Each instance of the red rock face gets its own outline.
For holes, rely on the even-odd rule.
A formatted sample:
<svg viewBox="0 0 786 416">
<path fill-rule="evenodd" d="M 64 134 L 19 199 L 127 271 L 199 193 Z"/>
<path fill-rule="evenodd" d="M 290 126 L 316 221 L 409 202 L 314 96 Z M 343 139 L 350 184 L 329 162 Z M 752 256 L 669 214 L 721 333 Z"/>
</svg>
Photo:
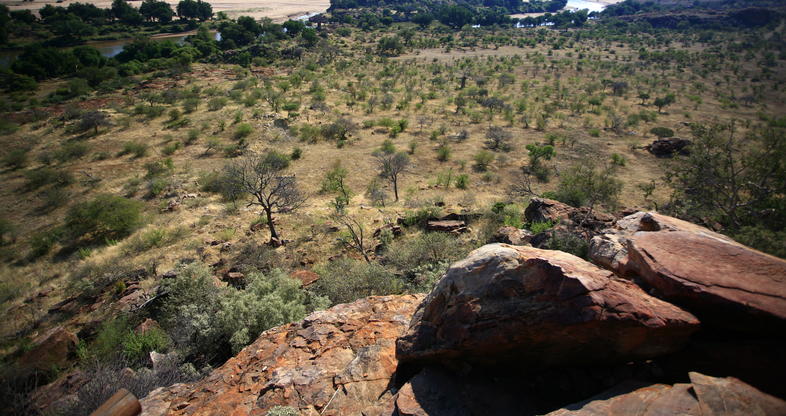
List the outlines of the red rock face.
<svg viewBox="0 0 786 416">
<path fill-rule="evenodd" d="M 697 416 L 745 415 L 778 416 L 786 414 L 786 402 L 761 392 L 735 378 L 716 378 L 692 372 L 689 375 L 691 383 L 672 385 L 655 384 L 638 388 L 631 384 L 620 386 L 584 402 L 571 405 L 548 414 L 548 416 L 601 416 L 674 415 Z"/>
<path fill-rule="evenodd" d="M 392 398 L 388 390 L 397 365 L 395 354 L 395 339 L 403 333 L 415 308 L 423 296 L 405 295 L 400 296 L 372 297 L 311 314 L 303 322 L 276 327 L 265 332 L 253 343 L 206 378 L 192 385 L 178 385 L 154 391 L 142 401 L 143 415 L 264 415 L 274 406 L 289 406 L 299 410 L 302 414 L 343 415 L 380 415 L 392 408 Z"/>
<path fill-rule="evenodd" d="M 302 287 L 306 287 L 310 285 L 319 280 L 320 276 L 314 272 L 307 270 L 298 270 L 291 273 L 290 277 L 300 280 Z"/>
<path fill-rule="evenodd" d="M 406 334 L 397 343 L 397 356 L 403 362 L 439 362 L 457 360 L 467 360 L 484 364 L 511 362 L 528 369 L 583 363 L 615 362 L 656 356 L 677 350 L 698 327 L 698 320 L 687 312 L 650 296 L 635 285 L 570 254 L 527 247 L 493 244 L 477 249 L 466 259 L 453 265 L 446 275 L 418 309 Z"/>
<path fill-rule="evenodd" d="M 660 293 L 664 299 L 693 311 L 704 319 L 715 321 L 721 320 L 739 329 L 745 329 L 751 325 L 758 327 L 756 320 L 764 317 L 768 323 L 773 319 L 783 322 L 786 317 L 786 261 L 779 259 L 740 245 L 689 231 L 638 232 L 628 241 L 629 268 Z"/>
<path fill-rule="evenodd" d="M 615 229 L 602 236 L 595 237 L 590 245 L 590 258 L 618 274 L 635 278 L 659 297 L 695 313 L 703 322 L 717 327 L 772 335 L 773 326 L 786 329 L 786 261 L 760 252 L 735 242 L 728 237 L 691 223 L 655 213 L 640 212 L 618 220 Z"/>
</svg>

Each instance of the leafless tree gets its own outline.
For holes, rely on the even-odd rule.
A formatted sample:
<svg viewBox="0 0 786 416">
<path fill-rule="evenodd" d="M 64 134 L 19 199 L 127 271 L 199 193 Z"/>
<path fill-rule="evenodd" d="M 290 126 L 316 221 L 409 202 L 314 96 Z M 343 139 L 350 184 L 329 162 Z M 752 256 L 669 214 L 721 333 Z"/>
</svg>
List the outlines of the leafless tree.
<svg viewBox="0 0 786 416">
<path fill-rule="evenodd" d="M 346 230 L 346 235 L 341 237 L 340 241 L 348 247 L 358 251 L 363 257 L 366 262 L 370 263 L 371 261 L 368 255 L 368 250 L 364 226 L 356 219 L 348 215 L 342 215 L 338 218 L 338 222 L 344 226 Z"/>
<path fill-rule="evenodd" d="M 539 197 L 541 195 L 537 193 L 532 189 L 532 173 L 528 169 L 522 168 L 520 173 L 518 177 L 520 180 L 513 183 L 510 188 L 510 192 L 516 195 L 525 196 L 535 196 Z"/>
<path fill-rule="evenodd" d="M 410 160 L 408 156 L 405 152 L 400 152 L 393 154 L 387 154 L 383 152 L 376 152 L 374 155 L 377 161 L 380 176 L 388 179 L 393 187 L 395 201 L 399 200 L 398 191 L 398 183 L 401 175 L 407 172 L 410 164 Z"/>
<path fill-rule="evenodd" d="M 249 194 L 254 197 L 247 206 L 260 205 L 264 211 L 271 236 L 271 243 L 274 244 L 281 241 L 275 226 L 273 215 L 275 214 L 291 212 L 297 209 L 306 201 L 306 197 L 299 189 L 295 176 L 283 174 L 289 163 L 288 157 L 276 152 L 268 152 L 264 154 L 250 155 L 226 167 L 226 176 L 232 188 L 240 190 L 245 193 Z"/>
<path fill-rule="evenodd" d="M 500 150 L 505 151 L 509 151 L 511 146 L 510 144 L 511 134 L 507 131 L 501 127 L 495 126 L 490 127 L 486 133 L 486 146 L 491 150 L 498 151 Z"/>
</svg>

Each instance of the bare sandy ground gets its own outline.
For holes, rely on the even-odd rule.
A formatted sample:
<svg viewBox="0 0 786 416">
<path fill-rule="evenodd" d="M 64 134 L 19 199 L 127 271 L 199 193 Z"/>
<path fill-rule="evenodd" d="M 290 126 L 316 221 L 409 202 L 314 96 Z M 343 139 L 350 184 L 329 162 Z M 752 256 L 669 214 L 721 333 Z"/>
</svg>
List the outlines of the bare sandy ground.
<svg viewBox="0 0 786 416">
<path fill-rule="evenodd" d="M 330 0 L 218 0 L 208 1 L 213 7 L 214 12 L 224 11 L 232 18 L 243 15 L 250 16 L 257 18 L 268 17 L 278 22 L 308 14 L 322 13 L 330 6 Z M 91 3 L 102 8 L 110 8 L 112 0 L 66 0 L 60 3 L 47 0 L 38 0 L 31 2 L 25 2 L 17 0 L 0 0 L 0 4 L 4 4 L 12 10 L 19 10 L 24 9 L 37 10 L 48 4 L 67 7 L 69 3 L 80 1 L 84 3 Z M 175 8 L 179 0 L 165 0 Z M 142 1 L 131 1 L 132 6 L 139 7 Z"/>
</svg>

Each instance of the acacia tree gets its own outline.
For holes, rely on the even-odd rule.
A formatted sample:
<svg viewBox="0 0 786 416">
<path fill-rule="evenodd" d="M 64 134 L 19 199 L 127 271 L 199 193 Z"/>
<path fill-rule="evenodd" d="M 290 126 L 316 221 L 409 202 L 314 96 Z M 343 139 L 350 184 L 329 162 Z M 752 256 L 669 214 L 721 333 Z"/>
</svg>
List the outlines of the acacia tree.
<svg viewBox="0 0 786 416">
<path fill-rule="evenodd" d="M 83 113 L 79 121 L 79 129 L 82 131 L 93 130 L 94 134 L 98 134 L 99 127 L 107 126 L 111 125 L 108 114 L 104 112 L 95 110 Z"/>
<path fill-rule="evenodd" d="M 399 200 L 398 191 L 398 183 L 401 175 L 407 172 L 410 162 L 408 155 L 404 152 L 400 152 L 392 154 L 381 152 L 375 152 L 374 155 L 378 165 L 379 175 L 389 180 L 393 188 L 395 201 Z"/>
<path fill-rule="evenodd" d="M 674 191 L 668 209 L 675 215 L 700 219 L 707 218 L 718 222 L 733 232 L 745 226 L 763 226 L 772 230 L 786 229 L 786 215 L 782 209 L 786 203 L 786 134 L 783 129 L 772 127 L 756 129 L 743 138 L 737 137 L 734 124 L 692 125 L 693 140 L 688 157 L 673 164 L 664 178 Z"/>
<path fill-rule="evenodd" d="M 265 214 L 271 237 L 270 243 L 274 245 L 282 243 L 275 226 L 273 214 L 292 212 L 301 206 L 306 201 L 306 197 L 299 189 L 295 176 L 284 173 L 289 164 L 289 159 L 284 155 L 273 151 L 259 155 L 250 155 L 236 162 L 229 164 L 226 168 L 226 177 L 232 188 L 240 190 L 254 197 L 247 206 L 257 205 L 261 206 Z"/>
</svg>

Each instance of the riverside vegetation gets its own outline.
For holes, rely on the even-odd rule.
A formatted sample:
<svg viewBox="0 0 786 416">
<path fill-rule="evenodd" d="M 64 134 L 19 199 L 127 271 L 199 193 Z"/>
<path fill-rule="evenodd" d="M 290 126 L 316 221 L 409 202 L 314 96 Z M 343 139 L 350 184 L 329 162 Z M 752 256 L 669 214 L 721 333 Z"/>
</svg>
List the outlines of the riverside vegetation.
<svg viewBox="0 0 786 416">
<path fill-rule="evenodd" d="M 215 16 L 207 3 L 184 0 L 175 10 L 151 0 L 137 8 L 119 0 L 108 11 L 73 2 L 67 8 L 46 6 L 39 16 L 1 9 L 2 42 L 24 50 L 2 73 L 0 204 L 0 296 L 2 308 L 3 401 L 17 415 L 41 411 L 30 392 L 78 368 L 95 379 L 63 413 L 85 414 L 125 383 L 139 396 L 159 386 L 197 379 L 238 352 L 267 328 L 302 319 L 307 313 L 372 295 L 428 292 L 453 262 L 488 242 L 502 225 L 548 234 L 554 222 L 527 222 L 523 212 L 532 197 L 549 197 L 592 212 L 618 212 L 628 208 L 652 209 L 699 223 L 767 253 L 786 258 L 786 31 L 783 5 L 764 1 L 753 4 L 767 13 L 751 11 L 732 1 L 714 3 L 712 13 L 687 23 L 671 16 L 708 10 L 644 6 L 627 0 L 600 13 L 562 12 L 518 20 L 508 17 L 509 12 L 558 12 L 564 2 L 531 2 L 530 9 L 486 2 L 444 6 L 436 2 L 333 2 L 329 12 L 302 23 Z M 35 348 L 37 338 L 51 328 L 62 328 L 79 336 L 71 353 L 36 368 L 20 367 L 20 359 Z M 106 35 L 184 30 L 197 30 L 181 44 L 138 36 L 117 57 L 107 58 L 83 41 Z M 151 367 L 150 352 L 169 353 L 167 363 L 130 384 L 117 369 Z M 428 222 L 455 213 L 471 226 L 462 234 L 427 230 Z M 552 236 L 550 246 L 586 256 L 587 241 Z M 657 154 L 656 147 L 687 140 L 685 150 Z"/>
</svg>

